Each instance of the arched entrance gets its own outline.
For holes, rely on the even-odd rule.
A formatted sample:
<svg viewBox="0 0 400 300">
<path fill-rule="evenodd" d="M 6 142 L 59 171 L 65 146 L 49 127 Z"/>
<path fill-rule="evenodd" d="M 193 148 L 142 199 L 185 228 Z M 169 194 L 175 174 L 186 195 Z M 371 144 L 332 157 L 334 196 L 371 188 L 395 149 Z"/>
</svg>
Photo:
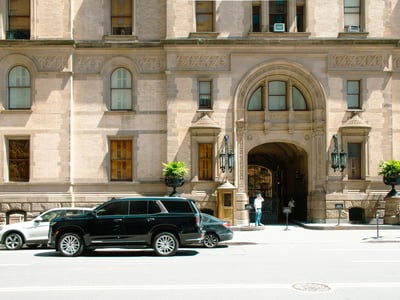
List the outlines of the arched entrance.
<svg viewBox="0 0 400 300">
<path fill-rule="evenodd" d="M 308 165 L 306 152 L 301 148 L 292 143 L 276 142 L 272 142 L 257 146 L 250 150 L 248 154 L 248 181 L 247 185 L 250 204 L 257 193 L 261 193 L 265 200 L 263 207 L 263 211 L 262 224 L 272 224 L 284 221 L 284 216 L 282 212 L 283 207 L 287 206 L 292 197 L 295 201 L 295 206 L 290 217 L 293 219 L 303 221 L 307 220 L 307 167 Z M 252 214 L 249 219 L 252 221 Z"/>
<path fill-rule="evenodd" d="M 326 99 L 322 86 L 309 70 L 297 63 L 289 61 L 278 60 L 265 62 L 250 70 L 240 81 L 235 92 L 234 111 L 235 136 L 236 144 L 235 178 L 237 211 L 236 218 L 237 223 L 246 222 L 246 214 L 243 210 L 252 199 L 254 191 L 258 189 L 262 190 L 266 187 L 249 186 L 254 178 L 249 178 L 249 173 L 255 173 L 259 177 L 263 177 L 265 173 L 269 173 L 271 178 L 268 197 L 275 201 L 270 204 L 274 212 L 265 218 L 270 218 L 270 222 L 283 220 L 282 208 L 287 204 L 292 196 L 295 201 L 295 208 L 292 217 L 298 220 L 312 222 L 320 222 L 326 220 L 326 176 L 327 172 L 326 131 Z"/>
</svg>

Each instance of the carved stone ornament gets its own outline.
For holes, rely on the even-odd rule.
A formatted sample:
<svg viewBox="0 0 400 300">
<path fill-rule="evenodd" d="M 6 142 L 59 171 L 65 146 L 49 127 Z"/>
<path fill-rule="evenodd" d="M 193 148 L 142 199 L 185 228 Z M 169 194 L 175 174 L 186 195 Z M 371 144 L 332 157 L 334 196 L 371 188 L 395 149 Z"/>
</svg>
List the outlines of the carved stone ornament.
<svg viewBox="0 0 400 300">
<path fill-rule="evenodd" d="M 388 64 L 388 59 L 386 55 L 382 54 L 376 54 L 356 55 L 338 54 L 334 54 L 329 56 L 329 65 L 330 69 L 351 69 L 374 70 L 383 70 Z"/>
<path fill-rule="evenodd" d="M 37 61 L 39 70 L 42 71 L 56 71 L 60 72 L 65 70 L 68 69 L 68 56 L 66 55 L 60 55 L 56 56 L 52 55 L 54 56 L 36 56 L 33 58 Z"/>
<path fill-rule="evenodd" d="M 229 66 L 229 59 L 227 55 L 176 55 L 176 69 L 185 69 L 189 70 L 193 69 L 200 70 L 228 70 Z"/>
</svg>

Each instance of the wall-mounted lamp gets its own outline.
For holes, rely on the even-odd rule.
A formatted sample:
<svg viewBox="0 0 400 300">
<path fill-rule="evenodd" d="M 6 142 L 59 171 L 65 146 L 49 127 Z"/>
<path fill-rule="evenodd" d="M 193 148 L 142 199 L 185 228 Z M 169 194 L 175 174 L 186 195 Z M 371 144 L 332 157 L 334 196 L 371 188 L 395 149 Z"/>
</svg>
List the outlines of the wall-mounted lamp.
<svg viewBox="0 0 400 300">
<path fill-rule="evenodd" d="M 338 147 L 338 139 L 337 134 L 335 134 L 333 135 L 334 145 L 334 149 L 332 153 L 331 154 L 331 166 L 334 170 L 335 173 L 339 168 L 342 173 L 345 168 L 346 168 L 347 164 L 347 154 L 348 153 L 344 152 L 343 146 L 342 144 L 342 149 L 340 153 L 339 154 Z"/>
<path fill-rule="evenodd" d="M 234 154 L 232 150 L 233 149 L 229 149 L 229 145 L 228 140 L 229 142 L 229 136 L 225 134 L 224 139 L 224 143 L 219 154 L 220 166 L 221 171 L 225 173 L 227 169 L 230 172 L 232 172 L 234 164 Z"/>
</svg>

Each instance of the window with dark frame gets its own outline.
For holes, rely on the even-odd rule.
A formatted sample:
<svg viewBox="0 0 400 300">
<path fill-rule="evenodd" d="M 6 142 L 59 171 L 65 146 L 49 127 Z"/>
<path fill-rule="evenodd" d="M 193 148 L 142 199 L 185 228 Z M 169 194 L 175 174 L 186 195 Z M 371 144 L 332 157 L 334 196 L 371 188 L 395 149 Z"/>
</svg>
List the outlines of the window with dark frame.
<svg viewBox="0 0 400 300">
<path fill-rule="evenodd" d="M 269 1 L 269 13 L 270 31 L 273 32 L 274 30 L 274 24 L 277 23 L 281 23 L 285 24 L 285 31 L 287 31 L 287 1 L 285 0 L 276 0 L 272 1 Z"/>
<path fill-rule="evenodd" d="M 288 110 L 290 106 L 295 111 L 304 111 L 308 110 L 306 98 L 302 92 L 295 84 L 288 81 L 273 80 L 268 82 L 267 87 L 263 85 L 257 87 L 251 95 L 248 102 L 247 107 L 248 111 L 264 111 L 264 90 L 267 90 L 268 98 L 268 110 L 273 111 L 281 111 Z M 290 104 L 288 94 L 291 89 L 291 105 Z"/>
<path fill-rule="evenodd" d="M 21 66 L 16 66 L 11 69 L 8 75 L 8 91 L 9 89 L 8 98 L 8 109 L 30 109 L 31 105 L 31 90 L 30 73 L 25 67 Z"/>
<path fill-rule="evenodd" d="M 110 141 L 110 151 L 111 181 L 132 181 L 132 140 L 128 139 L 129 140 L 118 139 Z"/>
<path fill-rule="evenodd" d="M 360 89 L 360 81 L 358 80 L 348 80 L 347 83 L 347 103 L 348 109 L 359 109 L 361 108 Z"/>
<path fill-rule="evenodd" d="M 297 1 L 296 4 L 296 22 L 297 32 L 305 32 L 305 2 L 303 1 Z"/>
<path fill-rule="evenodd" d="M 212 90 L 211 85 L 212 87 L 212 82 L 207 80 L 208 81 L 199 81 L 199 108 L 202 109 L 211 109 L 212 107 L 212 99 L 211 94 Z"/>
<path fill-rule="evenodd" d="M 15 182 L 29 182 L 30 158 L 30 143 L 29 139 L 8 139 L 8 156 L 9 176 L 9 180 Z"/>
<path fill-rule="evenodd" d="M 111 13 L 112 35 L 132 35 L 132 0 L 111 0 Z"/>
<path fill-rule="evenodd" d="M 127 69 L 123 68 L 119 68 L 114 70 L 111 76 L 111 110 L 132 110 L 132 78 L 131 74 Z"/>
<path fill-rule="evenodd" d="M 349 28 L 347 27 L 353 25 L 357 26 L 360 26 L 361 12 L 361 0 L 344 0 L 344 24 L 345 28 Z"/>
<path fill-rule="evenodd" d="M 7 39 L 30 39 L 30 0 L 8 0 L 8 24 Z"/>
<path fill-rule="evenodd" d="M 252 8 L 252 32 L 261 32 L 261 4 L 257 3 L 253 3 Z"/>
<path fill-rule="evenodd" d="M 348 143 L 348 167 L 347 165 L 348 171 L 348 178 L 351 179 L 361 179 L 361 143 Z"/>
<path fill-rule="evenodd" d="M 210 143 L 200 143 L 198 149 L 198 153 L 199 157 L 198 162 L 199 167 L 198 174 L 199 180 L 212 180 L 212 167 L 213 159 L 212 155 L 213 151 L 213 145 Z"/>
<path fill-rule="evenodd" d="M 213 32 L 214 28 L 213 24 L 214 14 L 214 1 L 196 1 L 196 31 L 199 32 Z"/>
<path fill-rule="evenodd" d="M 269 110 L 275 111 L 278 110 L 287 110 L 287 97 L 286 82 L 284 81 L 269 81 L 268 84 L 268 106 Z"/>
<path fill-rule="evenodd" d="M 250 111 L 261 111 L 264 109 L 263 104 L 263 87 L 261 86 L 254 91 L 248 103 L 247 109 Z"/>
</svg>

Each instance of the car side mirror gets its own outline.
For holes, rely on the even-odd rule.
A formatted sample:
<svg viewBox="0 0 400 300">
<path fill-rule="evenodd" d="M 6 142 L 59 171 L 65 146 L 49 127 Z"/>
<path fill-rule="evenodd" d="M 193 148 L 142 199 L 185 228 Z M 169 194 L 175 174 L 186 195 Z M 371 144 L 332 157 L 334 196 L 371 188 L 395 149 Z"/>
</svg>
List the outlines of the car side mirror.
<svg viewBox="0 0 400 300">
<path fill-rule="evenodd" d="M 39 223 L 43 221 L 42 217 L 39 216 L 35 218 L 32 220 L 36 223 Z"/>
</svg>

